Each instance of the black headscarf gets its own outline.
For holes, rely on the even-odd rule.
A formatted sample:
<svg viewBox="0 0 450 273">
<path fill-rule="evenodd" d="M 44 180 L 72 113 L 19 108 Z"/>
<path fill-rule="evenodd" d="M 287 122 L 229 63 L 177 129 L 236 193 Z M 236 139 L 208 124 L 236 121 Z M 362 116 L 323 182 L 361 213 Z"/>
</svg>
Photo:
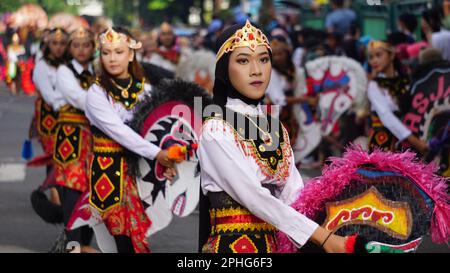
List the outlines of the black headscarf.
<svg viewBox="0 0 450 273">
<path fill-rule="evenodd" d="M 231 52 L 230 52 L 222 55 L 222 56 L 216 64 L 215 73 L 215 80 L 213 90 L 213 103 L 222 107 L 223 108 L 227 101 L 227 97 L 240 99 L 247 104 L 256 106 L 265 98 L 253 99 L 249 98 L 243 95 L 238 91 L 234 88 L 229 79 L 228 68 Z M 239 29 L 245 26 L 245 24 L 236 24 L 224 30 L 218 38 L 216 42 L 216 54 L 223 44 Z M 269 50 L 270 59 L 272 56 Z"/>
</svg>

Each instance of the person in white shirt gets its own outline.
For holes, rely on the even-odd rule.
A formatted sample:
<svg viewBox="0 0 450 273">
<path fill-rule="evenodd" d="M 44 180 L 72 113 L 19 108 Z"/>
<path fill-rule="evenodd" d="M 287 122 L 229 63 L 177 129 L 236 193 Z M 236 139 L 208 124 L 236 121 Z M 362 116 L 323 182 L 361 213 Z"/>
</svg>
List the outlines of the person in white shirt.
<svg viewBox="0 0 450 273">
<path fill-rule="evenodd" d="M 58 115 L 57 111 L 64 103 L 62 95 L 56 91 L 56 73 L 59 66 L 65 62 L 68 35 L 62 28 L 54 28 L 47 33 L 44 40 L 45 46 L 43 57 L 37 62 L 33 72 L 32 78 L 38 92 L 37 98 L 35 102 L 35 109 L 34 116 L 37 129 L 38 137 L 44 151 L 49 157 L 53 156 L 55 141 L 55 135 L 57 127 Z M 51 193 L 51 199 L 53 203 L 59 204 L 59 198 L 56 189 L 52 188 Z M 50 164 L 47 168 L 47 174 L 52 173 Z"/>
<path fill-rule="evenodd" d="M 283 231 L 300 248 L 309 240 L 322 247 L 328 252 L 346 252 L 346 238 L 334 235 L 303 215 L 294 210 L 290 205 L 297 197 L 299 192 L 303 187 L 302 179 L 295 165 L 287 131 L 278 120 L 265 113 L 260 104 L 269 83 L 272 66 L 270 45 L 265 35 L 248 21 L 243 25 L 234 25 L 225 30 L 217 40 L 217 59 L 213 100 L 216 108 L 211 116 L 205 120 L 199 142 L 198 155 L 201 171 L 200 231 L 199 245 L 202 252 L 212 253 L 233 253 L 246 252 L 259 253 L 276 252 L 275 231 Z"/>
<path fill-rule="evenodd" d="M 55 107 L 58 112 L 58 128 L 55 137 L 55 147 L 53 155 L 55 170 L 56 184 L 60 186 L 58 190 L 63 211 L 63 221 L 66 229 L 76 204 L 82 194 L 89 189 L 89 162 L 91 155 L 92 138 L 89 122 L 85 115 L 87 90 L 93 84 L 95 77 L 92 62 L 95 51 L 95 37 L 88 29 L 81 28 L 70 33 L 68 46 L 70 61 L 58 67 L 56 75 L 56 91 L 60 96 L 64 105 Z M 72 230 L 65 230 L 68 241 L 75 241 L 80 243 L 82 253 L 96 252 L 93 248 L 89 246 L 93 233 L 89 227 L 85 226 Z"/>
<path fill-rule="evenodd" d="M 443 18 L 441 8 L 439 7 L 435 7 L 428 10 L 423 11 L 422 14 L 421 27 L 425 37 L 432 47 L 436 48 L 440 50 L 444 59 L 446 60 L 450 60 L 450 30 L 444 27 L 442 23 Z"/>
<path fill-rule="evenodd" d="M 136 59 L 135 51 L 143 45 L 134 39 L 126 29 L 119 27 L 112 27 L 99 36 L 101 72 L 97 80 L 90 88 L 87 95 L 85 113 L 90 122 L 93 135 L 93 157 L 91 162 L 90 193 L 90 205 L 99 212 L 109 232 L 114 238 L 119 253 L 132 252 L 149 252 L 149 246 L 145 235 L 151 224 L 151 220 L 145 213 L 143 205 L 138 193 L 135 176 L 129 174 L 126 162 L 127 155 L 126 150 L 149 159 L 156 159 L 158 163 L 173 170 L 173 161 L 169 159 L 167 150 L 163 150 L 146 140 L 138 133 L 132 130 L 126 123 L 132 119 L 135 114 L 136 107 L 144 97 L 150 95 L 151 87 L 146 81 L 143 71 Z"/>
<path fill-rule="evenodd" d="M 400 143 L 406 140 L 416 149 L 424 155 L 428 149 L 427 144 L 412 134 L 412 132 L 404 125 L 400 119 L 401 115 L 405 112 L 409 102 L 408 95 L 408 79 L 400 72 L 400 65 L 395 66 L 395 48 L 388 43 L 381 41 L 371 41 L 368 46 L 369 52 L 369 61 L 372 71 L 372 79 L 369 83 L 367 92 L 372 111 L 371 120 L 371 130 L 369 138 L 369 149 L 373 150 L 376 148 L 393 151 L 400 150 Z"/>
<path fill-rule="evenodd" d="M 150 56 L 149 63 L 156 65 L 172 72 L 175 72 L 177 66 L 180 60 L 181 54 L 180 48 L 177 44 L 177 38 L 174 33 L 172 26 L 166 22 L 161 24 L 159 29 L 157 41 L 158 45 L 157 50 Z"/>
<path fill-rule="evenodd" d="M 304 95 L 296 95 L 296 89 L 301 88 L 304 82 L 301 82 L 301 71 L 299 67 L 296 67 L 292 61 L 291 54 L 291 50 L 287 41 L 283 36 L 275 36 L 271 38 L 272 58 L 272 69 L 270 81 L 266 91 L 266 97 L 268 100 L 268 104 L 272 104 L 281 107 L 280 111 L 279 118 L 288 131 L 292 146 L 295 146 L 295 141 L 299 132 L 299 124 L 295 116 L 293 105 L 298 104 L 307 103 L 311 105 L 317 104 L 317 97 L 313 97 Z M 303 86 L 304 88 L 303 94 L 306 94 L 306 86 Z"/>
</svg>

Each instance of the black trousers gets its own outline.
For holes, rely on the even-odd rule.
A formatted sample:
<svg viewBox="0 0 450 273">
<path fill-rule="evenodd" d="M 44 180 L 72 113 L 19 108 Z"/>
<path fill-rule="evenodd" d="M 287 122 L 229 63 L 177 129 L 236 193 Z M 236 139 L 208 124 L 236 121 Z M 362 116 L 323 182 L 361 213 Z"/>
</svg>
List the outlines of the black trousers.
<svg viewBox="0 0 450 273">
<path fill-rule="evenodd" d="M 63 212 L 63 218 L 64 226 L 67 227 L 69 220 L 77 202 L 81 195 L 81 192 L 62 186 L 58 186 L 57 188 L 60 199 Z M 66 235 L 69 242 L 74 241 L 78 242 L 82 245 L 90 245 L 93 235 L 92 229 L 88 226 L 84 226 L 71 231 L 66 230 Z"/>
<path fill-rule="evenodd" d="M 132 244 L 131 238 L 127 236 L 123 235 L 116 235 L 114 237 L 116 244 L 118 253 L 135 253 L 134 248 Z"/>
</svg>

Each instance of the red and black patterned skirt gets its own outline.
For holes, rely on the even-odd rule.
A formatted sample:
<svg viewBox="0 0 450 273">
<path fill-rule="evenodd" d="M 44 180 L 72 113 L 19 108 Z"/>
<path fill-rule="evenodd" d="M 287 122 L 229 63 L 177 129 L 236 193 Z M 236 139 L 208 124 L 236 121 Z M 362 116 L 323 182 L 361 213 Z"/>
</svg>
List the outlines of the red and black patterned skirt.
<svg viewBox="0 0 450 273">
<path fill-rule="evenodd" d="M 59 113 L 59 123 L 55 138 L 55 146 L 53 156 L 55 164 L 55 169 L 56 183 L 59 185 L 82 192 L 86 191 L 89 187 L 89 162 L 92 148 L 92 135 L 91 135 L 89 122 L 82 112 L 80 113 L 72 113 L 63 111 Z"/>
<path fill-rule="evenodd" d="M 376 113 L 371 113 L 371 128 L 369 134 L 369 151 L 373 151 L 375 149 L 380 149 L 384 151 L 395 151 L 396 149 L 397 138 L 383 125 L 380 119 Z"/>
<path fill-rule="evenodd" d="M 151 225 L 151 221 L 146 214 L 141 200 L 139 196 L 135 178 L 128 174 L 128 169 L 123 152 L 123 147 L 116 142 L 104 136 L 97 136 L 93 134 L 93 154 L 91 158 L 90 189 L 90 204 L 101 213 L 104 223 L 112 236 L 123 235 L 130 237 L 136 253 L 146 253 L 150 252 L 146 234 Z"/>
<path fill-rule="evenodd" d="M 277 251 L 275 236 L 276 228 L 253 215 L 245 208 L 241 206 L 224 193 L 209 193 L 209 197 L 214 196 L 211 207 L 209 211 L 210 215 L 211 232 L 207 241 L 202 248 L 202 253 L 272 253 Z"/>
<path fill-rule="evenodd" d="M 35 112 L 36 124 L 39 140 L 42 146 L 45 153 L 51 156 L 54 150 L 55 140 L 55 136 L 57 128 L 58 122 L 58 113 L 54 112 L 52 109 L 42 98 L 38 97 L 35 102 Z"/>
</svg>

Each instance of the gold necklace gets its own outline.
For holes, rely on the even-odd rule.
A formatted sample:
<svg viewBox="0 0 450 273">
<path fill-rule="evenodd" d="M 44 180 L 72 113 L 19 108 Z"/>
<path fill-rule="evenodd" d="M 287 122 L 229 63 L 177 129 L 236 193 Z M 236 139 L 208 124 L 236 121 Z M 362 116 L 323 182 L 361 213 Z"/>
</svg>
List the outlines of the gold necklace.
<svg viewBox="0 0 450 273">
<path fill-rule="evenodd" d="M 265 131 L 261 128 L 252 120 L 248 114 L 245 114 L 245 115 L 258 129 L 263 135 L 263 139 L 262 139 L 266 145 L 271 146 L 273 142 L 272 136 L 267 132 Z M 268 120 L 267 123 L 268 125 Z"/>
<path fill-rule="evenodd" d="M 133 82 L 132 77 L 130 77 L 130 81 L 128 85 L 124 88 L 117 84 L 112 78 L 112 82 L 114 86 L 120 90 L 121 90 L 121 96 L 126 99 L 129 97 L 129 93 L 128 90 L 131 86 Z"/>
</svg>

